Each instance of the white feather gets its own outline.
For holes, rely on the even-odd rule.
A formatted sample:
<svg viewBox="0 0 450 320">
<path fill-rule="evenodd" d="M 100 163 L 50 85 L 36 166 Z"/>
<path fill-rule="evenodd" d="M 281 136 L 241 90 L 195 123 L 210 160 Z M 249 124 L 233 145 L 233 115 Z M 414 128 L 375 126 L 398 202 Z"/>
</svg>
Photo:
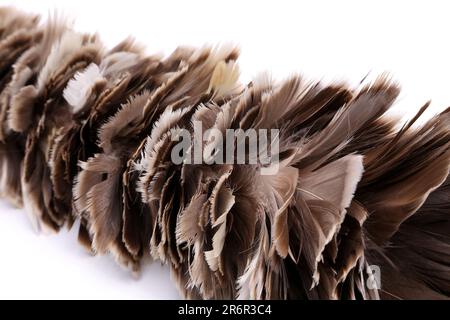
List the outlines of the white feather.
<svg viewBox="0 0 450 320">
<path fill-rule="evenodd" d="M 134 66 L 139 62 L 140 58 L 138 54 L 130 52 L 117 52 L 110 55 L 106 56 L 103 60 L 100 65 L 100 70 L 102 75 L 106 77 L 119 73 Z"/>
<path fill-rule="evenodd" d="M 86 68 L 82 71 L 75 74 L 74 79 L 70 80 L 68 84 L 63 93 L 64 98 L 69 104 L 72 108 L 72 112 L 75 113 L 82 109 L 91 93 L 94 86 L 98 81 L 104 80 L 99 68 L 96 64 L 92 63 Z"/>
</svg>

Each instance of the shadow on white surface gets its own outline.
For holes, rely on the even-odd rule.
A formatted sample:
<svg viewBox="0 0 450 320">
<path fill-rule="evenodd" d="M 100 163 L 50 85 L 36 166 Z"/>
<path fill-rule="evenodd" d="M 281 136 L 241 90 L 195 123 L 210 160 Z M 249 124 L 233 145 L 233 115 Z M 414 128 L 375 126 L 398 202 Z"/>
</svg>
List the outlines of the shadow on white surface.
<svg viewBox="0 0 450 320">
<path fill-rule="evenodd" d="M 131 273 L 118 265 L 111 256 L 92 256 L 79 245 L 76 238 L 76 227 L 69 231 L 65 229 L 58 234 L 46 235 L 39 235 L 33 231 L 24 211 L 10 206 L 3 198 L 0 203 L 0 299 L 176 299 L 180 297 L 170 277 L 168 268 L 157 262 L 144 266 L 139 278 L 133 277 Z"/>
</svg>

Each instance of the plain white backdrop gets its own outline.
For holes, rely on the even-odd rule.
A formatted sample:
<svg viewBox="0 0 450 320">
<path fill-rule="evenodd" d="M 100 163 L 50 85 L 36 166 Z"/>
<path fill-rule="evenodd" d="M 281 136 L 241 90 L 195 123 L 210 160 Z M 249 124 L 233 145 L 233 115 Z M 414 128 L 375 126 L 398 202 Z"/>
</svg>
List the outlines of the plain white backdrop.
<svg viewBox="0 0 450 320">
<path fill-rule="evenodd" d="M 76 31 L 97 32 L 108 46 L 112 46 L 131 34 L 147 47 L 149 53 L 159 52 L 168 54 L 179 45 L 197 46 L 230 42 L 239 44 L 241 48 L 240 68 L 242 81 L 246 82 L 262 71 L 270 71 L 276 80 L 299 72 L 309 79 L 328 81 L 345 81 L 356 87 L 364 77 L 372 79 L 385 70 L 401 84 L 403 90 L 396 108 L 409 116 L 428 100 L 432 98 L 432 106 L 427 116 L 450 105 L 450 25 L 448 1 L 243 1 L 169 1 L 103 1 L 22 0 L 10 1 L 0 0 L 0 5 L 10 5 L 45 16 L 57 9 L 74 19 Z M 75 232 L 64 231 L 57 235 L 38 235 L 33 232 L 23 211 L 12 207 L 0 199 L 0 298 L 51 299 L 167 299 L 179 297 L 166 268 L 157 263 L 145 267 L 140 278 L 135 279 L 126 271 L 117 266 L 110 256 L 91 257 L 77 244 Z"/>
</svg>

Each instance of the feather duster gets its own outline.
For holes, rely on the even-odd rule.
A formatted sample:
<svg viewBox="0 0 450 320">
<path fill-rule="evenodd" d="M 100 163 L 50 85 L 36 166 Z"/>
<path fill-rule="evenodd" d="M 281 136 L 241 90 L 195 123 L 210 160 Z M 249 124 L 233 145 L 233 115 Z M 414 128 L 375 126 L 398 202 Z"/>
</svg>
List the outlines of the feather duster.
<svg viewBox="0 0 450 320">
<path fill-rule="evenodd" d="M 168 265 L 183 297 L 198 299 L 450 299 L 450 109 L 421 124 L 416 123 L 430 103 L 425 104 L 414 117 L 405 123 L 386 115 L 399 94 L 399 86 L 384 74 L 368 85 L 354 89 L 343 83 L 329 84 L 307 81 L 298 74 L 278 83 L 263 73 L 248 84 L 239 82 L 238 49 L 232 46 L 194 48 L 180 47 L 168 56 L 150 55 L 132 39 L 126 39 L 111 50 L 104 47 L 99 36 L 77 33 L 62 19 L 54 17 L 42 24 L 37 17 L 9 8 L 0 8 L 0 193 L 17 206 L 24 207 L 36 229 L 55 232 L 79 221 L 79 242 L 94 254 L 111 254 L 117 262 L 136 273 L 149 258 Z M 186 149 L 180 149 L 179 140 L 187 137 Z M 257 131 L 269 134 L 265 136 L 249 134 Z M 256 143 L 258 148 L 255 154 L 250 147 Z"/>
</svg>

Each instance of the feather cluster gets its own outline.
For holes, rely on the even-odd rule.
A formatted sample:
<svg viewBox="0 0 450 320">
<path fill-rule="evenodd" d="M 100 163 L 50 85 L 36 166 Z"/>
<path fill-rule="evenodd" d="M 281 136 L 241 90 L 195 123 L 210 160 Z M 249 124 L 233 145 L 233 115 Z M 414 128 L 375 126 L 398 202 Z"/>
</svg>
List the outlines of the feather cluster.
<svg viewBox="0 0 450 320">
<path fill-rule="evenodd" d="M 167 57 L 145 54 L 143 48 L 129 38 L 112 49 L 105 48 L 98 36 L 78 33 L 57 17 L 42 24 L 38 17 L 2 7 L 0 16 L 0 193 L 18 206 L 23 206 L 37 230 L 54 231 L 79 225 L 79 241 L 92 253 L 109 253 L 122 265 L 136 272 L 148 257 L 168 265 L 181 293 L 188 299 L 406 299 L 415 298 L 448 299 L 450 294 L 450 109 L 446 110 L 422 124 L 415 123 L 429 104 L 424 105 L 415 117 L 405 123 L 386 115 L 399 93 L 399 87 L 384 75 L 368 85 L 354 89 L 344 84 L 325 84 L 307 81 L 298 75 L 277 83 L 264 74 L 246 85 L 239 82 L 238 51 L 235 47 L 178 48 Z M 262 175 L 260 164 L 176 164 L 171 161 L 174 128 L 193 132 L 193 121 L 200 121 L 205 129 L 279 129 L 279 168 L 276 174 Z M 379 267 L 381 284 L 369 285 L 374 279 L 373 266 Z"/>
</svg>

